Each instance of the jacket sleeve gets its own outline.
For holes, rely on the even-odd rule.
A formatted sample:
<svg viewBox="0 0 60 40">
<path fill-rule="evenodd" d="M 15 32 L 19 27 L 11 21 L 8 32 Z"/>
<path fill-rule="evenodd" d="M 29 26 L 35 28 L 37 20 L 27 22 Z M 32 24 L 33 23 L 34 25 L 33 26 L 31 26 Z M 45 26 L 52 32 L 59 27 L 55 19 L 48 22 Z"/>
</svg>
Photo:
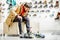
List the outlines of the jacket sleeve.
<svg viewBox="0 0 60 40">
<path fill-rule="evenodd" d="M 18 15 L 20 11 L 20 8 L 19 5 L 15 11 Z"/>
</svg>

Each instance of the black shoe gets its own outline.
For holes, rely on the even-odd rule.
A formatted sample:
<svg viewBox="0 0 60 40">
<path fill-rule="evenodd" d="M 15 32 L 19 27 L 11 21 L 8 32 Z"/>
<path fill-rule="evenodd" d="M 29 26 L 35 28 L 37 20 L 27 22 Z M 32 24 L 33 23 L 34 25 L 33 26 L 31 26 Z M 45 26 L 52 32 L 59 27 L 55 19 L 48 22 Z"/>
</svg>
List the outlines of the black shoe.
<svg viewBox="0 0 60 40">
<path fill-rule="evenodd" d="M 34 4 L 37 4 L 37 2 L 36 0 Z"/>
<path fill-rule="evenodd" d="M 30 39 L 34 37 L 28 36 L 20 36 L 20 38 L 30 38 Z"/>
<path fill-rule="evenodd" d="M 54 19 L 57 20 L 60 18 L 58 17 L 56 18 Z"/>
<path fill-rule="evenodd" d="M 44 4 L 44 8 L 47 8 L 48 7 L 47 3 L 45 6 Z"/>
<path fill-rule="evenodd" d="M 24 36 L 20 36 L 20 38 L 27 38 L 32 39 L 33 37 L 26 36 L 22 37 Z"/>
<path fill-rule="evenodd" d="M 42 1 L 41 1 L 37 4 L 42 4 Z"/>
</svg>

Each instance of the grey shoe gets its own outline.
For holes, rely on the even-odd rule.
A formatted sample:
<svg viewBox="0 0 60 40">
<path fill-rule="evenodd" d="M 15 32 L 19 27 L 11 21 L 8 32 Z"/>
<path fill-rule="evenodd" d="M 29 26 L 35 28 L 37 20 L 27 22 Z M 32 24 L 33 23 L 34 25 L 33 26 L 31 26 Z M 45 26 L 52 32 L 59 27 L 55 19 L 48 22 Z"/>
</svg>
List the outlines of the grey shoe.
<svg viewBox="0 0 60 40">
<path fill-rule="evenodd" d="M 20 38 L 31 38 L 29 39 L 33 38 L 30 34 L 26 34 L 25 32 L 24 36 L 20 36 Z"/>
<path fill-rule="evenodd" d="M 41 34 L 35 34 L 35 37 L 40 38 L 45 38 L 45 35 Z"/>
</svg>

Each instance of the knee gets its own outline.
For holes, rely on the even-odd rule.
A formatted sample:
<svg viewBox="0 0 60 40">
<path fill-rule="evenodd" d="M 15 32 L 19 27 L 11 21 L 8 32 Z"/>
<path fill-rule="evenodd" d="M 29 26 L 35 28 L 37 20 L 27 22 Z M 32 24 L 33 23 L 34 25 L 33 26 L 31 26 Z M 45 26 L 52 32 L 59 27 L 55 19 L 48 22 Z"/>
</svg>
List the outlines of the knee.
<svg viewBox="0 0 60 40">
<path fill-rule="evenodd" d="M 26 21 L 29 21 L 29 18 L 27 16 Z"/>
</svg>

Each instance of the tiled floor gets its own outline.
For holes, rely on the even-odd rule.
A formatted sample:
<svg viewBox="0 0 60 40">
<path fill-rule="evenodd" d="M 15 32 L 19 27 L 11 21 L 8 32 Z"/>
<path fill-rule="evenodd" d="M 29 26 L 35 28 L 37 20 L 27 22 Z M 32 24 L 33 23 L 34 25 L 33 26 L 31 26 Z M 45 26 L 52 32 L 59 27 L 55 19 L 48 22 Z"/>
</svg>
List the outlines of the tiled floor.
<svg viewBox="0 0 60 40">
<path fill-rule="evenodd" d="M 50 33 L 45 33 L 44 36 L 45 34 L 45 38 L 37 38 L 29 39 L 16 37 L 9 36 L 1 37 L 0 35 L 0 40 L 60 40 L 60 35 L 53 35 Z"/>
</svg>

